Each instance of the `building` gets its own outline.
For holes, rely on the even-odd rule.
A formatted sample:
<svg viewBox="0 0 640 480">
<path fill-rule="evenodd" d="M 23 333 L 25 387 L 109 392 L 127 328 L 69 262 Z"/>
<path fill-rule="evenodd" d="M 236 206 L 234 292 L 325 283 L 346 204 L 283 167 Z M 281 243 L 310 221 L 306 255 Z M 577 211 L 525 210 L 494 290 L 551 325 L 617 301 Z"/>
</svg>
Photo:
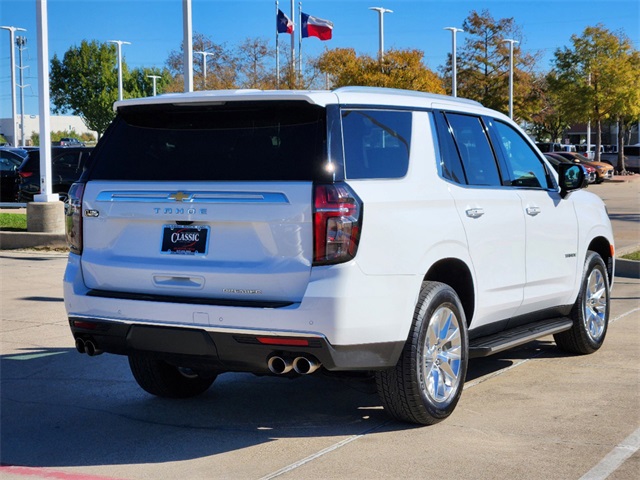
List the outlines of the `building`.
<svg viewBox="0 0 640 480">
<path fill-rule="evenodd" d="M 90 130 L 79 116 L 66 115 L 54 116 L 50 116 L 50 128 L 52 132 L 65 131 L 74 133 L 79 136 L 84 133 L 92 133 L 97 140 L 97 132 Z M 20 115 L 18 115 L 15 131 L 15 136 L 16 140 L 14 143 L 14 138 L 11 118 L 4 118 L 0 119 L 0 132 L 11 145 L 22 146 L 23 144 L 21 140 Z M 39 115 L 24 115 L 24 145 L 27 146 L 31 144 L 31 136 L 34 132 L 39 133 Z"/>
</svg>

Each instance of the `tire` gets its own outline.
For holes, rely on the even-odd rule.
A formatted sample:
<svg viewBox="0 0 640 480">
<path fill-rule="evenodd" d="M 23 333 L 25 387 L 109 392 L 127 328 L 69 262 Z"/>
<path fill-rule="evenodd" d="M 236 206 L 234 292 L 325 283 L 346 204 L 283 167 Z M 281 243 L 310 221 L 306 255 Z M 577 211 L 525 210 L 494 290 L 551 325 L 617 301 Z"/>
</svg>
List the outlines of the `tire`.
<svg viewBox="0 0 640 480">
<path fill-rule="evenodd" d="M 450 286 L 437 282 L 424 282 L 416 307 L 411 331 L 397 364 L 394 368 L 376 372 L 376 384 L 379 397 L 387 413 L 397 420 L 425 425 L 435 424 L 445 419 L 453 412 L 462 392 L 468 364 L 468 341 L 466 319 L 459 297 Z"/>
<path fill-rule="evenodd" d="M 206 391 L 213 383 L 216 376 L 203 377 L 188 369 L 176 367 L 147 353 L 133 353 L 129 355 L 129 364 L 133 375 L 139 386 L 149 393 L 160 397 L 175 398 L 187 398 L 199 395 Z"/>
<path fill-rule="evenodd" d="M 610 308 L 610 285 L 605 264 L 600 255 L 593 251 L 589 251 L 586 258 L 578 297 L 570 313 L 570 318 L 574 321 L 571 329 L 554 335 L 555 342 L 560 349 L 569 353 L 584 354 L 593 353 L 601 347 L 604 341 L 608 327 Z"/>
</svg>

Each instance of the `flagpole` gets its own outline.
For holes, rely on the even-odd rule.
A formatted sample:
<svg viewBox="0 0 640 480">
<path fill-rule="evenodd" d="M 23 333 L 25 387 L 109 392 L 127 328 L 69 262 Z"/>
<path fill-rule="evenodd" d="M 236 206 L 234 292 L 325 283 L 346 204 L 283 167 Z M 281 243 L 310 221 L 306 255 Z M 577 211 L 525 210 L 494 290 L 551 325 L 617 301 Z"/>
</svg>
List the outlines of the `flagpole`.
<svg viewBox="0 0 640 480">
<path fill-rule="evenodd" d="M 291 77 L 292 77 L 291 81 L 293 81 L 295 76 L 296 67 L 295 50 L 295 34 L 291 34 Z M 291 18 L 294 23 L 294 30 L 300 27 L 295 25 L 295 0 L 291 0 Z"/>
<path fill-rule="evenodd" d="M 276 20 L 276 42 L 275 40 L 276 48 L 276 89 L 279 89 L 280 72 L 279 59 L 279 38 L 278 25 L 278 21 Z M 277 0 L 275 1 L 276 13 L 276 18 L 277 20 L 279 9 L 279 4 Z"/>
<path fill-rule="evenodd" d="M 299 45 L 298 54 L 298 76 L 300 80 L 302 77 L 302 17 L 301 19 L 302 11 L 302 2 L 299 2 L 299 17 L 298 15 L 299 20 L 298 25 L 299 25 L 298 32 Z"/>
</svg>

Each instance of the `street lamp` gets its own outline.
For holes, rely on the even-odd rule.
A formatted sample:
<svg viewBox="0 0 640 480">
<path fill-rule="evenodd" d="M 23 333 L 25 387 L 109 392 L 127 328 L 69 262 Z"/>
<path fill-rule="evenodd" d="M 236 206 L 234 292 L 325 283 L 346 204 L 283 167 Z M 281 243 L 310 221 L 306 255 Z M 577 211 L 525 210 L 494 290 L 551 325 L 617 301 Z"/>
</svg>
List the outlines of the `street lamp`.
<svg viewBox="0 0 640 480">
<path fill-rule="evenodd" d="M 513 60 L 514 44 L 519 42 L 513 39 L 504 39 L 503 42 L 508 42 L 510 45 L 510 55 L 509 78 L 509 117 L 513 120 L 513 74 L 514 64 L 513 66 L 514 61 Z"/>
<path fill-rule="evenodd" d="M 163 78 L 161 76 L 155 75 L 147 75 L 148 78 L 152 78 L 153 84 L 153 96 L 156 96 L 156 83 L 157 79 Z"/>
<path fill-rule="evenodd" d="M 371 10 L 377 11 L 379 15 L 379 60 L 381 64 L 383 60 L 384 50 L 384 21 L 383 19 L 384 13 L 393 13 L 393 11 L 389 9 L 386 9 L 382 7 L 369 7 L 370 11 Z"/>
<path fill-rule="evenodd" d="M 21 139 L 20 143 L 23 148 L 25 146 L 24 125 L 24 90 L 28 85 L 24 85 L 24 69 L 29 67 L 23 67 L 23 51 L 27 42 L 26 37 L 22 36 L 18 36 L 16 39 L 16 45 L 19 50 L 19 60 L 20 80 L 20 100 L 21 108 L 20 112 L 21 118 L 20 123 L 21 135 Z"/>
<path fill-rule="evenodd" d="M 459 28 L 451 27 L 445 27 L 444 30 L 450 30 L 452 34 L 452 96 L 457 98 L 457 59 L 456 36 L 456 32 L 464 32 L 464 30 Z"/>
<path fill-rule="evenodd" d="M 15 71 L 15 49 L 14 51 L 15 35 L 15 31 L 26 31 L 26 29 L 12 26 L 0 26 L 1 29 L 9 30 L 10 34 L 10 58 L 11 80 L 12 115 L 12 140 L 13 146 L 17 146 L 16 135 L 16 125 L 17 121 L 16 114 L 16 92 L 15 88 L 16 84 Z"/>
<path fill-rule="evenodd" d="M 207 76 L 207 55 L 213 56 L 214 54 L 210 52 L 202 51 L 196 51 L 193 53 L 202 54 L 203 56 L 203 90 L 206 90 L 206 86 L 207 84 L 206 80 Z"/>
<path fill-rule="evenodd" d="M 130 45 L 131 43 L 126 41 L 116 40 L 109 40 L 108 42 L 117 44 L 118 64 L 118 100 L 123 100 L 122 73 L 122 55 L 121 48 L 123 44 Z"/>
</svg>

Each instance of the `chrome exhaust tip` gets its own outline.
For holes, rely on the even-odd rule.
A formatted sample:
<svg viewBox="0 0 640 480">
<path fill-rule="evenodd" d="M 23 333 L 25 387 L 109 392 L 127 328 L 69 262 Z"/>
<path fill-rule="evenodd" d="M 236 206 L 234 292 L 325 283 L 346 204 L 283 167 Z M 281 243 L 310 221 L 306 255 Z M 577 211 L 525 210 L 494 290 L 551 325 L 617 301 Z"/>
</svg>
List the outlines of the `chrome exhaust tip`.
<svg viewBox="0 0 640 480">
<path fill-rule="evenodd" d="M 314 358 L 300 357 L 296 357 L 293 362 L 293 368 L 295 372 L 302 375 L 306 375 L 311 374 L 318 370 L 321 366 L 323 365 Z"/>
<path fill-rule="evenodd" d="M 75 347 L 78 352 L 78 353 L 82 354 L 86 353 L 85 342 L 82 338 L 76 338 L 75 343 Z"/>
<path fill-rule="evenodd" d="M 94 343 L 92 340 L 88 340 L 84 342 L 85 354 L 86 352 L 88 356 L 94 356 L 99 355 L 103 353 L 103 351 L 98 348 Z"/>
<path fill-rule="evenodd" d="M 292 370 L 293 366 L 290 360 L 284 358 L 279 356 L 274 356 L 269 357 L 267 365 L 270 371 L 275 374 L 280 375 L 288 373 Z"/>
</svg>

